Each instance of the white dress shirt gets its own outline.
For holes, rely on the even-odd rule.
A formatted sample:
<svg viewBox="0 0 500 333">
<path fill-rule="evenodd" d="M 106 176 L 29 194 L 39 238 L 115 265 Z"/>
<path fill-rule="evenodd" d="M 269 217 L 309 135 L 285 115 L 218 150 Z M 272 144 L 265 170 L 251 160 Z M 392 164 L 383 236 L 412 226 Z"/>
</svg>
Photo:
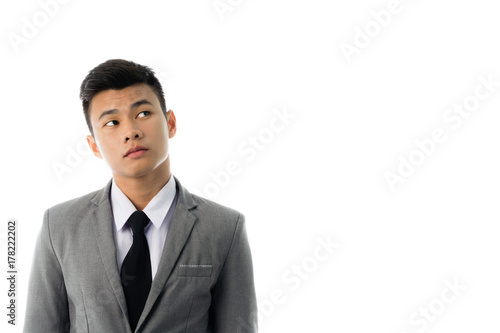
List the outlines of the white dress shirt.
<svg viewBox="0 0 500 333">
<path fill-rule="evenodd" d="M 145 235 L 147 240 L 151 258 L 152 278 L 154 278 L 158 268 L 167 235 L 170 222 L 175 208 L 176 184 L 174 177 L 172 175 L 167 183 L 151 200 L 143 210 L 151 221 L 145 228 Z M 118 271 L 121 271 L 122 264 L 125 257 L 133 243 L 133 236 L 131 228 L 126 223 L 132 213 L 137 210 L 132 203 L 116 184 L 113 179 L 110 196 L 111 207 L 114 221 L 113 225 L 115 242 L 117 253 L 117 259 Z"/>
</svg>

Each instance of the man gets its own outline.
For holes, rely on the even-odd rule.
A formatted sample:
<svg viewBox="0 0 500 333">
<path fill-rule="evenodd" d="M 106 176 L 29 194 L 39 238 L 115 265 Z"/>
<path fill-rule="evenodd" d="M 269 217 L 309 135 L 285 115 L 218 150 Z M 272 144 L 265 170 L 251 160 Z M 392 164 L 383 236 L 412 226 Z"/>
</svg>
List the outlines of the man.
<svg viewBox="0 0 500 333">
<path fill-rule="evenodd" d="M 111 169 L 113 177 L 103 189 L 52 207 L 45 212 L 43 224 L 36 247 L 31 275 L 24 332 L 211 332 L 222 333 L 257 332 L 257 314 L 251 257 L 242 214 L 190 193 L 170 173 L 169 140 L 176 134 L 176 120 L 172 110 L 167 111 L 161 85 L 149 68 L 125 60 L 109 60 L 93 69 L 82 82 L 80 95 L 87 123 L 92 134 L 86 137 L 94 155 L 105 160 Z"/>
</svg>

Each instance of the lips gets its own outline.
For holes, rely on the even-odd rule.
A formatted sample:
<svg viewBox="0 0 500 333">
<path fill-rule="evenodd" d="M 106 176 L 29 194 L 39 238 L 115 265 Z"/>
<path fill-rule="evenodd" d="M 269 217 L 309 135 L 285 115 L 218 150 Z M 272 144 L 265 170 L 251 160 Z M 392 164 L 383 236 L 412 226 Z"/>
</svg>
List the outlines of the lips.
<svg viewBox="0 0 500 333">
<path fill-rule="evenodd" d="M 141 156 L 148 151 L 148 148 L 141 146 L 136 146 L 131 148 L 125 153 L 124 157 L 128 157 L 132 158 Z"/>
</svg>

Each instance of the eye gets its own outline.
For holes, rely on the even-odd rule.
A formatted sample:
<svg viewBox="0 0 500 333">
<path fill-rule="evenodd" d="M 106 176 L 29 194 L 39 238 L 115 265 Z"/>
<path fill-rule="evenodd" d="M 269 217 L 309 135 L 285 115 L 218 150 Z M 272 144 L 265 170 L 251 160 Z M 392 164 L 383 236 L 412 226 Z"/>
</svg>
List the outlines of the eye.
<svg viewBox="0 0 500 333">
<path fill-rule="evenodd" d="M 118 124 L 118 121 L 114 120 L 112 120 L 108 122 L 104 125 L 107 126 L 112 127 Z"/>
<path fill-rule="evenodd" d="M 140 118 L 146 117 L 147 116 L 151 114 L 151 112 L 149 111 L 143 111 L 139 113 L 138 116 Z"/>
</svg>

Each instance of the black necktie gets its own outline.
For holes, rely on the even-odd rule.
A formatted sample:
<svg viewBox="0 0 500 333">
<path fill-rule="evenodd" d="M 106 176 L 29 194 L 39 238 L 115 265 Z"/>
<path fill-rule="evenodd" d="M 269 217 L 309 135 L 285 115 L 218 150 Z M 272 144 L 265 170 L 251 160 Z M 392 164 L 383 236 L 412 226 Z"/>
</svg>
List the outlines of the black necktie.
<svg viewBox="0 0 500 333">
<path fill-rule="evenodd" d="M 134 332 L 148 296 L 151 287 L 152 277 L 150 255 L 147 240 L 144 234 L 144 229 L 150 221 L 146 214 L 141 211 L 135 211 L 127 221 L 133 232 L 133 243 L 123 262 L 121 270 L 121 280 L 127 304 L 130 326 Z"/>
</svg>

